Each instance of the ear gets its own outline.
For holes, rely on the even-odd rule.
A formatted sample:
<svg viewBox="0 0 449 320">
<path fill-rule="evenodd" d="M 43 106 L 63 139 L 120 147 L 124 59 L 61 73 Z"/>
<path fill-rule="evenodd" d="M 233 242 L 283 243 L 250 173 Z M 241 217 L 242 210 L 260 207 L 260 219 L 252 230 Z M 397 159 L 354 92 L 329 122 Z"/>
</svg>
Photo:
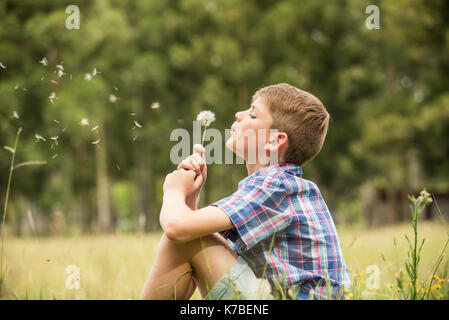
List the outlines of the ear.
<svg viewBox="0 0 449 320">
<path fill-rule="evenodd" d="M 272 152 L 277 151 L 279 152 L 287 147 L 288 139 L 288 135 L 284 132 L 277 132 L 275 136 L 271 137 L 269 142 L 265 144 L 265 150 L 268 151 Z"/>
</svg>

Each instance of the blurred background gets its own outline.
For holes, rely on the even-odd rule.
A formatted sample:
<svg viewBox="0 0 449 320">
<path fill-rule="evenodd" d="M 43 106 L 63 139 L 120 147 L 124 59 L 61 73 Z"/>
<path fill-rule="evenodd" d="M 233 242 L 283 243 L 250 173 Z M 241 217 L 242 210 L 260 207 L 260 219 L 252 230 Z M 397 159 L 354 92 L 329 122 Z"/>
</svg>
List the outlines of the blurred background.
<svg viewBox="0 0 449 320">
<path fill-rule="evenodd" d="M 169 141 L 172 130 L 182 127 L 192 133 L 192 122 L 200 110 L 212 110 L 218 119 L 210 126 L 222 132 L 232 124 L 235 112 L 248 108 L 253 93 L 260 87 L 281 82 L 288 82 L 319 97 L 333 118 L 321 154 L 303 168 L 303 177 L 318 184 L 337 224 L 355 224 L 373 226 L 398 223 L 410 219 L 408 194 L 417 194 L 424 187 L 432 193 L 443 215 L 449 208 L 449 2 L 441 0 L 362 1 L 358 0 L 321 1 L 188 0 L 144 1 L 125 0 L 69 1 L 1 0 L 0 7 L 0 189 L 2 208 L 5 198 L 13 146 L 18 128 L 23 129 L 19 139 L 15 162 L 46 161 L 45 165 L 21 167 L 13 171 L 6 223 L 9 235 L 71 235 L 104 232 L 144 232 L 160 230 L 158 219 L 162 196 L 162 184 L 167 173 L 175 169 L 170 160 L 170 150 L 177 142 Z M 208 178 L 200 200 L 202 207 L 232 193 L 247 173 L 245 165 L 212 164 L 208 168 Z M 365 8 L 372 3 L 380 7 L 380 29 L 367 29 Z M 80 29 L 70 30 L 66 27 L 68 5 L 79 6 Z M 432 220 L 439 214 L 434 202 L 422 216 Z"/>
</svg>

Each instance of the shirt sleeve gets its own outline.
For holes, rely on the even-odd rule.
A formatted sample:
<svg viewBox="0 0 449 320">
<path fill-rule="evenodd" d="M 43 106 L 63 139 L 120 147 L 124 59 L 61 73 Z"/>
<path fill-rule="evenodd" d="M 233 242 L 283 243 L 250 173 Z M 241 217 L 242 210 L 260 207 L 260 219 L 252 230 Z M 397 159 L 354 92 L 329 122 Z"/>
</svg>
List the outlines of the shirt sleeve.
<svg viewBox="0 0 449 320">
<path fill-rule="evenodd" d="M 277 178 L 270 176 L 256 176 L 244 186 L 228 197 L 222 199 L 212 204 L 225 212 L 233 224 L 235 228 L 222 232 L 222 235 L 234 243 L 235 251 L 241 252 L 249 249 L 261 241 L 270 238 L 276 233 L 284 229 L 291 223 L 292 217 L 291 213 L 288 209 L 283 200 L 288 194 L 288 188 Z"/>
</svg>

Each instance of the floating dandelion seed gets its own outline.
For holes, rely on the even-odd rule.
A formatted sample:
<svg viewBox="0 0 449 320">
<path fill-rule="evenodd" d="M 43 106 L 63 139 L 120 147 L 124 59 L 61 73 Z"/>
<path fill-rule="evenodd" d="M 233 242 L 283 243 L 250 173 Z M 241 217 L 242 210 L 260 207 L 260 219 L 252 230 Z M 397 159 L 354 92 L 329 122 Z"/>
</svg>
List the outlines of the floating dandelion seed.
<svg viewBox="0 0 449 320">
<path fill-rule="evenodd" d="M 99 125 L 98 125 L 94 127 L 90 130 L 92 131 L 96 131 L 99 127 Z"/>
<path fill-rule="evenodd" d="M 8 66 L 3 65 L 2 61 L 1 63 L 0 61 L 0 67 L 4 69 L 8 68 L 6 67 Z"/>
<path fill-rule="evenodd" d="M 136 116 L 136 113 L 130 113 L 131 116 Z"/>
<path fill-rule="evenodd" d="M 137 138 L 137 137 L 138 136 L 133 137 L 132 141 L 133 140 L 134 142 Z"/>
<path fill-rule="evenodd" d="M 54 100 L 57 99 L 56 94 L 55 92 L 51 92 L 51 96 L 50 94 L 49 99 L 50 100 L 52 104 L 54 104 Z"/>
<path fill-rule="evenodd" d="M 215 121 L 215 114 L 211 111 L 201 111 L 197 116 L 197 121 L 200 121 L 202 126 L 204 127 L 204 130 L 201 143 L 202 145 L 204 142 L 204 140 L 207 127 L 209 127 L 210 124 Z"/>
<path fill-rule="evenodd" d="M 143 127 L 137 122 L 137 121 L 133 121 L 135 125 L 133 128 L 133 131 L 136 127 L 141 128 Z"/>
<path fill-rule="evenodd" d="M 53 155 L 51 159 L 55 159 L 58 155 L 59 154 L 54 154 L 56 155 Z"/>
<path fill-rule="evenodd" d="M 110 102 L 112 103 L 116 103 L 116 102 L 118 99 L 118 97 L 114 96 L 116 95 L 110 94 L 109 99 Z"/>
<path fill-rule="evenodd" d="M 92 75 L 90 73 L 86 73 L 84 77 L 85 80 L 90 81 L 92 79 Z"/>
<path fill-rule="evenodd" d="M 61 123 L 57 120 L 52 120 L 56 123 L 59 124 Z"/>
<path fill-rule="evenodd" d="M 49 138 L 52 140 L 53 140 L 55 145 L 58 145 L 58 136 L 54 136 Z M 50 147 L 53 147 L 53 143 L 52 146 Z"/>
<path fill-rule="evenodd" d="M 118 164 L 117 167 L 118 171 L 120 171 L 120 166 Z"/>
<path fill-rule="evenodd" d="M 3 146 L 4 149 L 14 154 L 15 152 L 16 151 L 12 148 L 8 146 Z"/>
<path fill-rule="evenodd" d="M 58 82 L 54 80 L 50 80 L 52 83 L 57 84 L 58 84 Z"/>
<path fill-rule="evenodd" d="M 93 141 L 92 144 L 96 145 L 101 141 L 99 140 L 95 140 L 97 141 Z"/>
<path fill-rule="evenodd" d="M 11 118 L 20 119 L 20 118 L 17 112 L 15 111 L 13 111 L 13 114 L 9 117 Z"/>
<path fill-rule="evenodd" d="M 98 71 L 97 70 L 95 67 L 92 72 L 92 77 L 97 76 L 95 75 L 102 73 Z"/>
<path fill-rule="evenodd" d="M 16 86 L 15 84 L 14 90 L 16 90 L 20 88 L 21 87 L 17 84 Z"/>
<path fill-rule="evenodd" d="M 70 74 L 69 80 L 72 80 L 72 74 Z"/>
<path fill-rule="evenodd" d="M 41 61 L 38 62 L 41 63 L 45 68 L 48 64 L 48 60 L 45 56 L 44 59 L 43 57 Z"/>
<path fill-rule="evenodd" d="M 35 134 L 36 142 L 38 142 L 40 140 L 44 141 L 45 143 L 46 139 L 41 136 L 37 133 Z"/>
<path fill-rule="evenodd" d="M 39 79 L 42 81 L 46 78 L 43 76 Z"/>
<path fill-rule="evenodd" d="M 88 119 L 86 118 L 82 118 L 81 122 L 79 123 L 83 126 L 88 126 L 89 124 Z"/>
<path fill-rule="evenodd" d="M 160 107 L 160 106 L 159 102 L 153 102 L 151 105 L 151 109 L 155 110 L 153 109 L 159 109 Z"/>
</svg>

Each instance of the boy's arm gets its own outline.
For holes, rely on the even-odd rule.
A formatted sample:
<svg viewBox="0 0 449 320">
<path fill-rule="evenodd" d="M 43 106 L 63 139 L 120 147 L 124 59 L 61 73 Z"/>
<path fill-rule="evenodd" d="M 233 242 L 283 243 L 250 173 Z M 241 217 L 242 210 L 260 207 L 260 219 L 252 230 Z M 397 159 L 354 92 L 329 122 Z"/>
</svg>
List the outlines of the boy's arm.
<svg viewBox="0 0 449 320">
<path fill-rule="evenodd" d="M 234 227 L 231 221 L 225 213 L 220 209 L 214 206 L 210 206 L 197 210 L 190 209 L 186 204 L 186 196 L 180 192 L 175 191 L 163 193 L 164 195 L 160 218 L 161 227 L 168 238 L 176 242 L 184 243 L 206 235 L 221 231 L 230 229 Z"/>
</svg>

